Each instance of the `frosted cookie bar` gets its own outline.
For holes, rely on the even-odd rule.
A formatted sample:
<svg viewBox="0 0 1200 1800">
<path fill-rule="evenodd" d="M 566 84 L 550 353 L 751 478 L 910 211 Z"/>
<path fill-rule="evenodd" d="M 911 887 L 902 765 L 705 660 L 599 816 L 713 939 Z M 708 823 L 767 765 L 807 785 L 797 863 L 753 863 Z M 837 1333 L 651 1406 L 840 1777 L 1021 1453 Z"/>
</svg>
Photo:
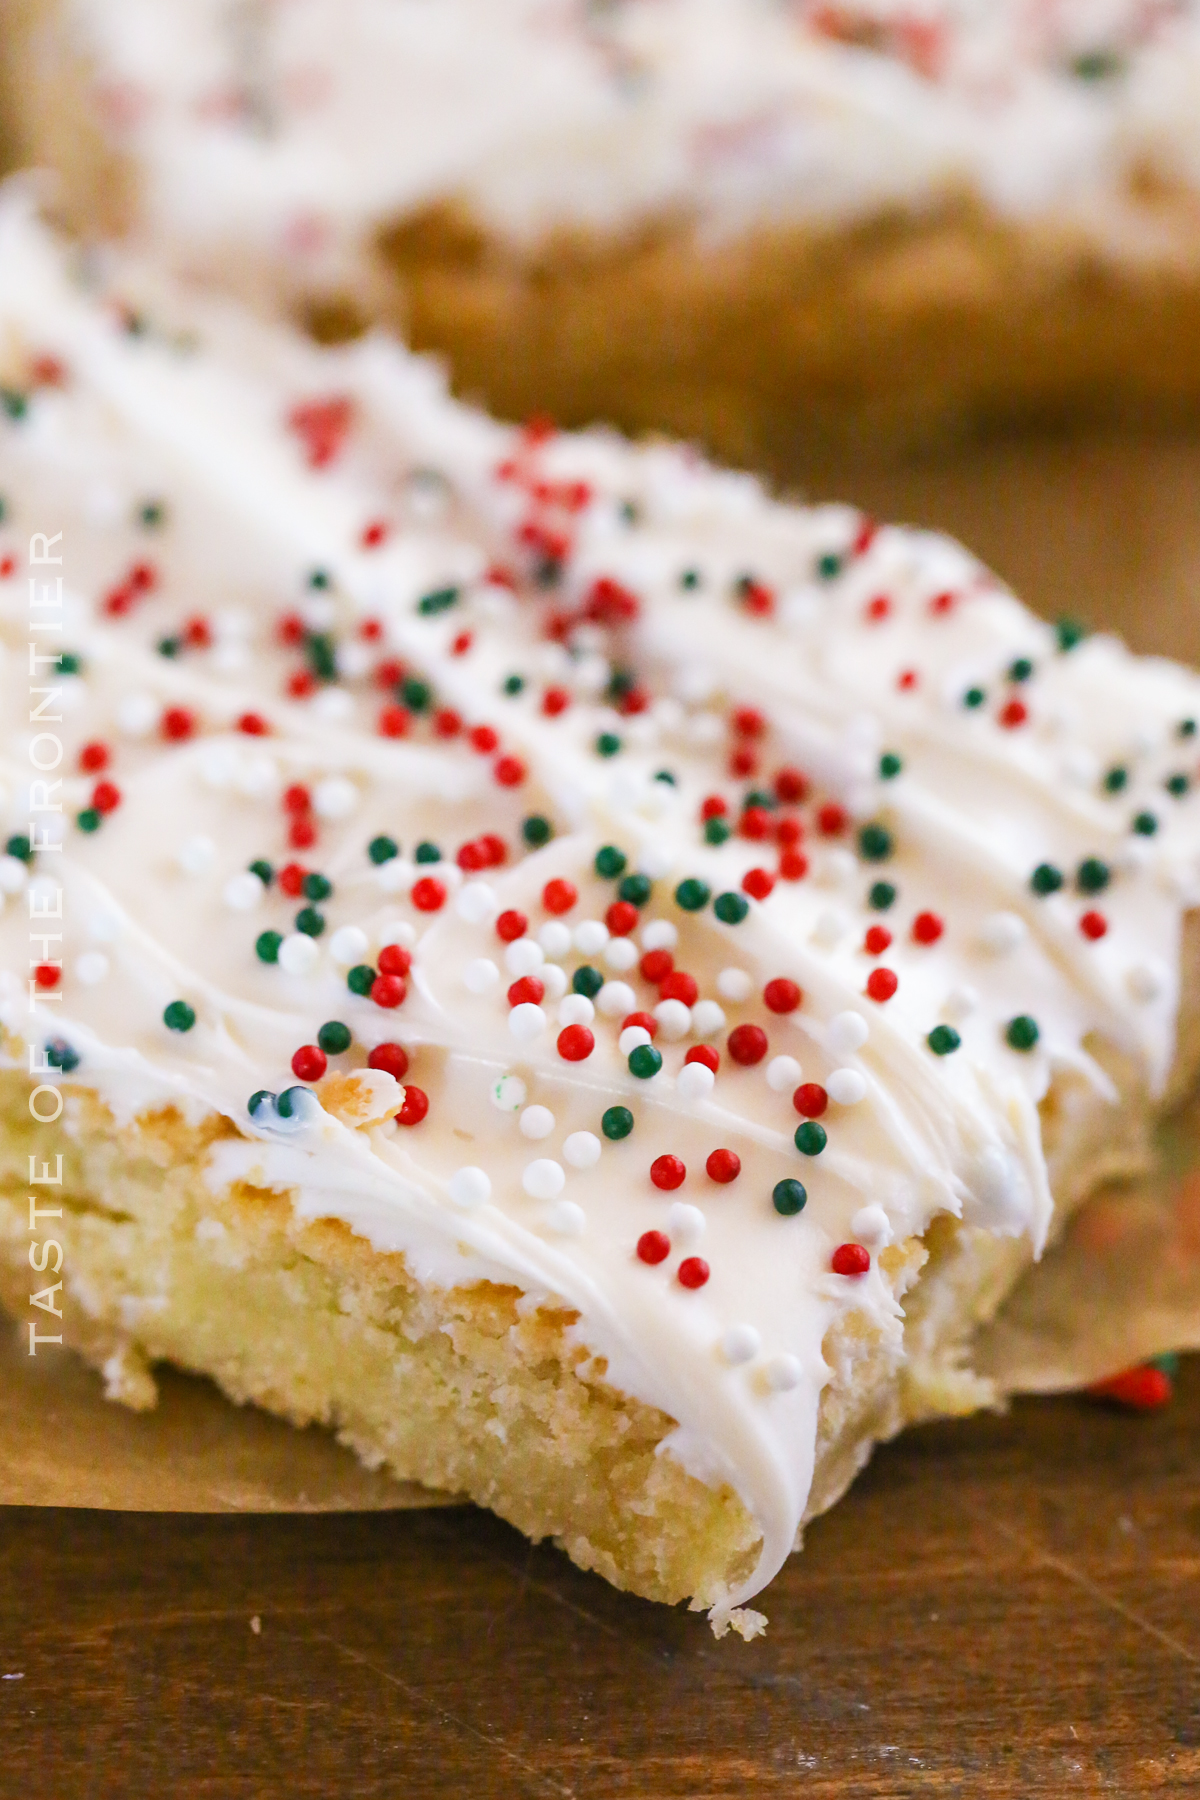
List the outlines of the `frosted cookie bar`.
<svg viewBox="0 0 1200 1800">
<path fill-rule="evenodd" d="M 436 370 L 379 336 L 330 351 L 58 248 L 14 195 L 0 209 L 0 595 L 3 623 L 0 1293 L 32 1346 L 62 1337 L 103 1369 L 113 1397 L 148 1406 L 160 1360 L 210 1374 L 232 1397 L 331 1426 L 368 1461 L 474 1498 L 622 1586 L 728 1617 L 762 1588 L 880 1439 L 914 1418 L 969 1410 L 995 1396 L 970 1365 L 974 1330 L 1098 1176 L 1138 1164 L 1147 1123 L 1194 1074 L 1198 683 L 1182 669 L 1035 619 L 957 544 L 873 523 L 851 507 L 786 507 L 681 449 L 501 426 L 447 398 Z"/>
<path fill-rule="evenodd" d="M 824 443 L 885 446 L 1013 419 L 1195 413 L 1200 393 L 1200 21 L 1191 0 L 1053 0 L 935 0 L 927 5 L 767 0 L 514 0 L 500 8 L 473 0 L 291 0 L 2 0 L 10 157 L 59 169 L 69 212 L 88 229 L 123 227 L 182 269 L 302 312 L 325 334 L 386 317 L 419 347 L 448 353 L 458 388 L 512 418 L 546 409 L 567 425 L 600 419 L 694 437 L 729 458 L 786 469 Z"/>
</svg>

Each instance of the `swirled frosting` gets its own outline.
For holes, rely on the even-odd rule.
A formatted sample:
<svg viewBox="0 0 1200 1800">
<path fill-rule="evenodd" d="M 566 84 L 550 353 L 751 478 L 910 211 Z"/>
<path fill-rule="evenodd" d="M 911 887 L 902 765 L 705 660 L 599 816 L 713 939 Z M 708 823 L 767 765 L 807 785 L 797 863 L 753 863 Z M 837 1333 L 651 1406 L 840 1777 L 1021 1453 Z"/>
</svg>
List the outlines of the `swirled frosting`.
<svg viewBox="0 0 1200 1800">
<path fill-rule="evenodd" d="M 944 1212 L 1041 1247 L 1053 1213 L 1036 1107 L 1059 1073 L 1116 1098 L 1092 1050 L 1102 1039 L 1161 1094 L 1175 1049 L 1182 914 L 1200 895 L 1195 678 L 1031 615 L 956 543 L 873 523 L 848 506 L 788 507 L 680 449 L 498 425 L 446 397 L 439 372 L 380 336 L 331 352 L 61 251 L 15 194 L 0 208 L 0 580 L 5 854 L 0 859 L 0 989 L 9 1058 L 51 1084 L 97 1090 L 119 1120 L 164 1105 L 237 1124 L 211 1151 L 209 1178 L 290 1190 L 303 1216 L 336 1216 L 433 1285 L 492 1279 L 565 1302 L 614 1383 L 678 1421 L 664 1448 L 706 1480 L 729 1480 L 763 1528 L 761 1561 L 732 1606 L 766 1583 L 790 1550 L 808 1499 L 828 1328 L 857 1310 L 901 1353 L 902 1316 L 887 1253 Z"/>
</svg>

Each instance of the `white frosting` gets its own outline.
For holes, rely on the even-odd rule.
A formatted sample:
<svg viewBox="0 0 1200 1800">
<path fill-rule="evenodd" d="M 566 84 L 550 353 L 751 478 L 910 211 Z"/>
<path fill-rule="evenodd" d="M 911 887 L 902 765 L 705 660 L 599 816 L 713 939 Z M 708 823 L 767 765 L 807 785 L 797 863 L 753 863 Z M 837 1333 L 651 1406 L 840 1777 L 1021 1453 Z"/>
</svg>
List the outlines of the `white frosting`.
<svg viewBox="0 0 1200 1800">
<path fill-rule="evenodd" d="M 1200 18 L 1189 0 L 936 0 L 914 8 L 907 0 L 672 0 L 437 0 L 238 0 L 61 0 L 92 70 L 96 111 L 141 171 L 144 230 L 183 267 L 259 285 L 310 288 L 352 277 L 372 227 L 446 198 L 462 198 L 497 233 L 532 240 L 565 223 L 609 231 L 648 215 L 691 215 L 716 236 L 760 220 L 838 219 L 900 204 L 922 208 L 965 186 L 1002 214 L 1027 219 L 1054 214 L 1153 254 L 1154 223 L 1147 214 L 1129 231 L 1128 177 L 1147 165 L 1188 184 L 1200 183 Z"/>
<path fill-rule="evenodd" d="M 241 1135 L 214 1145 L 207 1176 L 291 1191 L 300 1217 L 335 1216 L 434 1285 L 493 1279 L 566 1304 L 614 1383 L 678 1421 L 663 1448 L 707 1481 L 729 1480 L 763 1528 L 761 1560 L 730 1606 L 766 1583 L 792 1547 L 809 1496 L 826 1331 L 850 1310 L 864 1313 L 899 1359 L 902 1313 L 879 1254 L 946 1211 L 1041 1246 L 1052 1214 L 1035 1108 L 1057 1070 L 1113 1093 L 1085 1045 L 1109 1039 L 1161 1090 L 1174 1052 L 1181 918 L 1200 886 L 1194 740 L 1178 730 L 1200 707 L 1195 678 L 1096 638 L 1067 651 L 957 546 L 923 533 L 868 529 L 850 508 L 786 508 L 678 449 L 635 449 L 606 434 L 536 440 L 447 400 L 436 371 L 379 338 L 327 353 L 223 311 L 144 295 L 132 269 L 99 295 L 72 286 L 61 258 L 14 197 L 0 209 L 0 446 L 4 832 L 43 841 L 28 870 L 18 841 L 0 862 L 0 1014 L 21 1065 L 101 1094 L 120 1120 L 161 1105 L 234 1120 Z M 299 1095 L 290 1059 L 332 1020 L 353 1033 L 329 1073 L 348 1074 L 378 1045 L 405 1046 L 404 1112 L 429 1100 L 419 1123 L 396 1123 L 396 1072 Z M 29 607 L 31 537 L 62 531 L 62 607 Z M 749 784 L 781 794 L 719 843 L 712 796 L 735 825 Z M 618 880 L 654 871 L 632 919 L 610 912 Z M 80 659 L 64 677 L 28 660 L 31 641 Z M 1063 780 L 1064 753 L 1087 753 L 1100 776 L 1088 787 Z M 349 986 L 361 964 L 399 984 L 373 998 Z M 30 686 L 59 689 L 43 723 L 28 723 Z M 288 863 L 333 885 L 286 896 Z M 1042 863 L 1063 871 L 1061 890 L 1039 896 L 1029 882 Z M 31 961 L 62 965 L 56 987 L 30 990 Z M 859 1244 L 867 1272 L 839 1273 L 835 1250 Z M 521 821 L 549 820 L 552 840 L 529 850 Z M 836 847 L 836 934 L 822 871 Z M 633 1115 L 624 1137 L 601 1125 L 613 1107 Z M 189 1030 L 168 1028 L 173 1002 L 195 1013 Z M 687 685 L 676 676 L 696 656 L 710 673 Z M 277 961 L 255 954 L 262 932 L 277 933 Z M 881 969 L 899 980 L 890 998 L 869 985 Z"/>
</svg>

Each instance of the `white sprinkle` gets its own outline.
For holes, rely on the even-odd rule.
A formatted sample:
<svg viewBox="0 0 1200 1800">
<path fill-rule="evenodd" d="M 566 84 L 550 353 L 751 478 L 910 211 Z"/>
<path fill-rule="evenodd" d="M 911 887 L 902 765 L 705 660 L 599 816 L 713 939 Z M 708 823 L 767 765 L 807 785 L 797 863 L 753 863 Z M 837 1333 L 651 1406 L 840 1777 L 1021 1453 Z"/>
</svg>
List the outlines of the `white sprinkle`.
<svg viewBox="0 0 1200 1800">
<path fill-rule="evenodd" d="M 487 958 L 478 958 L 466 963 L 463 972 L 463 983 L 472 994 L 483 994 L 495 986 L 500 977 L 499 969 L 493 961 Z"/>
<path fill-rule="evenodd" d="M 599 954 L 608 943 L 610 937 L 609 928 L 600 920 L 584 920 L 574 929 L 573 939 L 575 948 L 588 957 Z"/>
<path fill-rule="evenodd" d="M 654 1016 L 658 1022 L 663 1036 L 667 1042 L 677 1042 L 690 1033 L 692 1022 L 692 1010 L 679 1000 L 669 999 L 657 1004 L 654 1009 Z"/>
<path fill-rule="evenodd" d="M 579 1131 L 568 1136 L 563 1145 L 563 1154 L 565 1159 L 572 1167 L 583 1170 L 594 1167 L 600 1159 L 602 1148 L 601 1140 L 589 1131 Z"/>
<path fill-rule="evenodd" d="M 645 925 L 641 933 L 641 943 L 644 950 L 667 949 L 674 949 L 678 941 L 678 931 L 673 923 L 665 919 L 653 919 Z"/>
<path fill-rule="evenodd" d="M 1167 987 L 1167 972 L 1161 964 L 1153 961 L 1133 965 L 1128 971 L 1126 979 L 1129 990 L 1134 999 L 1142 1003 L 1148 1003 L 1160 997 Z"/>
<path fill-rule="evenodd" d="M 825 851 L 818 867 L 817 878 L 821 885 L 838 888 L 842 888 L 855 878 L 858 866 L 857 860 L 850 851 L 839 848 L 830 848 Z"/>
<path fill-rule="evenodd" d="M 125 696 L 118 705 L 116 712 L 116 720 L 118 728 L 124 736 L 133 739 L 145 738 L 154 727 L 159 715 L 159 706 L 151 695 L 135 691 Z"/>
<path fill-rule="evenodd" d="M 262 879 L 252 871 L 246 870 L 232 876 L 226 883 L 223 890 L 223 899 L 226 906 L 232 910 L 242 912 L 253 910 L 262 900 L 266 890 Z"/>
<path fill-rule="evenodd" d="M 713 1036 L 723 1028 L 726 1022 L 726 1016 L 723 1010 L 714 1000 L 700 1000 L 692 1010 L 692 1029 L 697 1036 L 703 1039 Z"/>
<path fill-rule="evenodd" d="M 673 1241 L 677 1239 L 682 1243 L 695 1242 L 704 1235 L 706 1228 L 706 1219 L 704 1213 L 697 1207 L 688 1203 L 676 1201 L 670 1206 L 667 1221 L 667 1229 Z"/>
<path fill-rule="evenodd" d="M 349 925 L 338 928 L 329 940 L 328 951 L 331 959 L 339 966 L 347 968 L 363 962 L 368 952 L 369 941 L 366 933 L 360 927 Z"/>
<path fill-rule="evenodd" d="M 562 1199 L 552 1206 L 545 1216 L 546 1228 L 557 1234 L 566 1237 L 577 1237 L 583 1234 L 586 1227 L 586 1216 L 582 1208 L 574 1202 Z M 555 1163 L 547 1166 L 557 1168 Z"/>
<path fill-rule="evenodd" d="M 849 922 L 845 914 L 836 908 L 826 908 L 819 913 L 814 923 L 811 934 L 811 940 L 821 948 L 832 949 L 842 940 L 848 928 Z"/>
<path fill-rule="evenodd" d="M 365 643 L 351 641 L 339 644 L 336 657 L 337 670 L 340 677 L 351 680 L 360 678 L 369 672 L 372 662 L 372 652 Z"/>
<path fill-rule="evenodd" d="M 775 1092 L 783 1092 L 794 1089 L 800 1080 L 802 1072 L 801 1064 L 794 1058 L 789 1056 L 777 1056 L 771 1060 L 766 1069 L 766 1078 L 768 1086 Z"/>
<path fill-rule="evenodd" d="M 618 1047 L 621 1055 L 628 1057 L 634 1049 L 641 1045 L 651 1043 L 651 1034 L 642 1026 L 630 1026 L 623 1030 L 619 1036 Z"/>
<path fill-rule="evenodd" d="M 768 1389 L 777 1392 L 784 1392 L 796 1389 L 802 1378 L 802 1365 L 795 1356 L 785 1353 L 781 1353 L 769 1358 L 764 1367 L 763 1375 Z"/>
<path fill-rule="evenodd" d="M 0 855 L 0 892 L 11 894 L 19 893 L 23 888 L 28 878 L 26 867 L 21 860 L 11 855 Z"/>
<path fill-rule="evenodd" d="M 293 933 L 284 938 L 278 952 L 277 964 L 289 974 L 303 975 L 313 972 L 319 959 L 319 949 L 314 939 L 303 933 Z"/>
<path fill-rule="evenodd" d="M 747 971 L 738 968 L 728 967 L 720 971 L 716 980 L 716 987 L 722 997 L 734 1003 L 744 1002 L 753 991 L 754 985 L 753 979 Z"/>
<path fill-rule="evenodd" d="M 535 1199 L 549 1200 L 557 1198 L 566 1183 L 565 1171 L 559 1163 L 550 1159 L 536 1159 L 525 1167 L 522 1176 L 522 1186 L 525 1192 Z"/>
<path fill-rule="evenodd" d="M 636 995 L 634 990 L 628 983 L 617 981 L 607 981 L 598 992 L 595 1003 L 599 1012 L 609 1017 L 620 1017 L 633 1010 L 636 1005 Z"/>
<path fill-rule="evenodd" d="M 883 1247 L 891 1242 L 894 1234 L 886 1212 L 877 1202 L 858 1209 L 850 1220 L 850 1231 L 851 1237 L 869 1247 Z"/>
<path fill-rule="evenodd" d="M 676 1078 L 676 1091 L 687 1102 L 697 1102 L 707 1098 L 712 1091 L 715 1081 L 714 1072 L 701 1062 L 684 1063 Z"/>
<path fill-rule="evenodd" d="M 279 782 L 279 773 L 275 761 L 263 752 L 243 758 L 237 767 L 234 779 L 239 792 L 250 798 L 266 798 L 273 794 Z"/>
<path fill-rule="evenodd" d="M 509 944 L 504 953 L 505 967 L 514 978 L 519 978 L 532 974 L 541 968 L 545 960 L 544 952 L 539 944 L 529 937 L 523 937 Z"/>
<path fill-rule="evenodd" d="M 337 616 L 336 604 L 332 598 L 318 593 L 310 593 L 300 603 L 298 609 L 303 620 L 311 631 L 326 631 L 335 624 Z"/>
<path fill-rule="evenodd" d="M 824 1084 L 828 1095 L 837 1105 L 850 1106 L 860 1103 L 865 1097 L 867 1090 L 866 1078 L 858 1071 L 847 1067 L 831 1071 Z"/>
<path fill-rule="evenodd" d="M 652 880 L 661 880 L 669 873 L 675 862 L 675 855 L 671 846 L 661 840 L 653 839 L 641 847 L 637 857 L 637 870 Z M 646 811 L 648 801 L 653 811 L 665 812 L 672 804 L 666 784 L 652 782 L 649 793 L 643 801 L 642 810 Z"/>
<path fill-rule="evenodd" d="M 518 1076 L 507 1075 L 500 1078 L 494 1085 L 491 1091 L 492 1103 L 502 1112 L 517 1112 L 524 1105 L 527 1094 L 526 1085 Z"/>
<path fill-rule="evenodd" d="M 522 1042 L 532 1041 L 546 1029 L 547 1017 L 541 1006 L 526 1002 L 514 1007 L 509 1014 L 509 1029 L 514 1038 Z"/>
<path fill-rule="evenodd" d="M 200 762 L 200 775 L 205 784 L 217 790 L 230 786 L 236 777 L 238 758 L 235 750 L 231 745 L 219 744 L 212 746 L 205 751 Z"/>
<path fill-rule="evenodd" d="M 211 838 L 198 834 L 187 839 L 179 848 L 176 854 L 178 865 L 186 874 L 201 875 L 211 868 L 216 856 L 216 844 Z"/>
<path fill-rule="evenodd" d="M 112 914 L 98 912 L 90 915 L 86 923 L 87 935 L 95 942 L 107 943 L 115 941 L 120 935 L 120 923 Z"/>
<path fill-rule="evenodd" d="M 464 1166 L 454 1173 L 448 1184 L 450 1197 L 455 1205 L 468 1210 L 476 1208 L 486 1203 L 491 1196 L 491 1181 L 484 1170 L 475 1166 Z"/>
<path fill-rule="evenodd" d="M 721 1341 L 721 1351 L 726 1361 L 733 1365 L 739 1365 L 752 1360 L 757 1356 L 761 1347 L 760 1333 L 750 1324 L 736 1324 L 726 1331 Z"/>
<path fill-rule="evenodd" d="M 379 889 L 386 894 L 408 893 L 416 878 L 416 870 L 414 864 L 408 859 L 397 855 L 374 869 L 374 880 Z"/>
<path fill-rule="evenodd" d="M 349 718 L 353 708 L 353 702 L 349 693 L 344 689 L 336 687 L 329 687 L 321 690 L 310 702 L 313 712 L 321 719 L 331 723 L 337 723 Z"/>
<path fill-rule="evenodd" d="M 989 915 L 981 921 L 977 934 L 980 947 L 995 957 L 1009 954 L 1021 944 L 1028 934 L 1028 929 L 1024 921 L 1019 915 L 1006 911 L 1000 911 Z"/>
<path fill-rule="evenodd" d="M 485 881 L 468 881 L 454 899 L 455 914 L 467 923 L 477 925 L 490 922 L 499 912 L 499 902 L 493 888 Z"/>
<path fill-rule="evenodd" d="M 401 919 L 394 919 L 385 923 L 379 930 L 378 941 L 381 948 L 395 944 L 411 949 L 417 942 L 417 931 L 411 922 Z"/>
<path fill-rule="evenodd" d="M 960 1023 L 972 1014 L 979 1006 L 979 993 L 968 984 L 959 984 L 947 994 L 941 1009 L 943 1018 L 952 1023 Z"/>
<path fill-rule="evenodd" d="M 1099 777 L 1099 765 L 1094 755 L 1081 745 L 1066 749 L 1062 757 L 1061 768 L 1064 778 L 1074 785 L 1086 788 L 1092 787 Z"/>
<path fill-rule="evenodd" d="M 110 967 L 109 958 L 101 951 L 89 951 L 79 956 L 74 965 L 74 974 L 85 985 L 96 985 L 108 975 Z"/>
<path fill-rule="evenodd" d="M 557 1015 L 559 1024 L 563 1026 L 576 1025 L 591 1025 L 595 1017 L 595 1009 L 590 999 L 582 994 L 572 993 L 566 995 L 559 1004 Z"/>
<path fill-rule="evenodd" d="M 851 1011 L 845 1011 L 836 1015 L 830 1020 L 826 1034 L 826 1045 L 835 1055 L 851 1054 L 865 1043 L 869 1034 L 867 1023 L 859 1013 Z"/>
<path fill-rule="evenodd" d="M 570 927 L 560 920 L 552 919 L 543 925 L 538 934 L 538 942 L 546 958 L 558 960 L 570 953 L 572 942 L 572 935 Z"/>
<path fill-rule="evenodd" d="M 634 966 L 639 959 L 637 947 L 629 937 L 611 938 L 604 949 L 603 958 L 608 967 L 619 973 L 626 971 Z"/>
<path fill-rule="evenodd" d="M 543 983 L 545 998 L 552 1002 L 560 999 L 567 993 L 568 979 L 566 973 L 558 964 L 548 963 L 542 965 L 538 973 Z"/>
<path fill-rule="evenodd" d="M 522 1135 L 530 1139 L 539 1140 L 548 1136 L 553 1132 L 556 1123 L 554 1115 L 548 1108 L 535 1104 L 524 1109 L 519 1118 L 519 1128 Z"/>
<path fill-rule="evenodd" d="M 344 776 L 331 776 L 317 783 L 312 793 L 313 809 L 320 818 L 338 820 L 349 817 L 357 808 L 360 796 L 356 785 Z"/>
</svg>

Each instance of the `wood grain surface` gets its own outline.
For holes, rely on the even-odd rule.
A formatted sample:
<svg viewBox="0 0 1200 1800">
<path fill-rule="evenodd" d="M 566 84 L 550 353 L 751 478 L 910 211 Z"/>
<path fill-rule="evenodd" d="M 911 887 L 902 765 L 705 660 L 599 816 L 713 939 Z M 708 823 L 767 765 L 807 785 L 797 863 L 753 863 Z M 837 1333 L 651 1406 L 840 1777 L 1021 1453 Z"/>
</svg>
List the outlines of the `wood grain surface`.
<svg viewBox="0 0 1200 1800">
<path fill-rule="evenodd" d="M 519 1797 L 791 1797 L 819 1800 L 914 1796 L 1194 1796 L 1200 1792 L 1200 1359 L 1185 1363 L 1176 1403 L 1161 1414 L 1131 1418 L 1078 1399 L 1020 1402 L 1009 1416 L 924 1428 L 887 1447 L 761 1599 L 771 1623 L 760 1641 L 714 1640 L 703 1618 L 630 1599 L 474 1510 L 244 1517 L 10 1509 L 3 1516 L 0 1604 L 0 1791 L 6 1796 L 183 1797 L 515 1800 Z"/>
<path fill-rule="evenodd" d="M 715 1642 L 702 1618 L 633 1601 L 472 1509 L 286 1516 L 181 1515 L 14 1508 L 0 1509 L 0 1798 L 319 1800 L 507 1800 L 525 1796 L 864 1799 L 934 1796 L 1200 1796 L 1200 1360 L 1190 1361 L 1167 1412 L 1131 1418 L 1076 1399 L 1019 1403 L 1010 1415 L 924 1428 L 887 1447 L 759 1602 L 771 1620 L 764 1640 Z M 1200 442 L 1103 439 L 994 448 L 856 482 L 809 471 L 812 486 L 964 535 L 1036 604 L 1125 629 L 1139 649 L 1200 656 Z"/>
</svg>

